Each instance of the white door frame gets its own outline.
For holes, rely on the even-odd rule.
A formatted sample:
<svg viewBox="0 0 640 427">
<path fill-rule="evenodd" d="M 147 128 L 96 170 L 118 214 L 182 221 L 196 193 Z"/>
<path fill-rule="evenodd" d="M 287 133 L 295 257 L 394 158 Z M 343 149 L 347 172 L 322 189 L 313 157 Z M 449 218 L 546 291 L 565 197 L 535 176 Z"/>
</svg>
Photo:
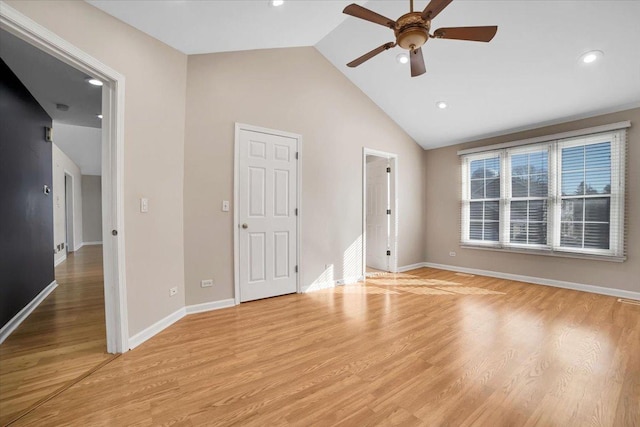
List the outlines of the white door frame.
<svg viewBox="0 0 640 427">
<path fill-rule="evenodd" d="M 66 250 L 66 254 L 75 251 L 75 217 L 74 213 L 75 203 L 75 194 L 74 187 L 75 177 L 72 173 L 65 169 L 64 171 L 65 181 L 65 232 Z M 71 194 L 68 194 L 67 189 L 67 176 L 70 180 Z M 69 233 L 69 222 L 71 222 L 71 233 Z M 71 210 L 71 215 L 69 215 L 69 210 Z M 71 242 L 68 241 L 71 236 Z"/>
<path fill-rule="evenodd" d="M 124 163 L 124 126 L 125 80 L 124 76 L 19 12 L 3 2 L 0 2 L 0 28 L 14 35 L 56 58 L 81 71 L 104 82 L 102 93 L 102 180 L 103 250 L 106 328 L 107 336 L 107 352 L 112 353 L 122 353 L 128 351 L 128 316 L 126 295 L 125 266 L 124 193 L 123 179 Z M 112 236 L 112 230 L 116 231 L 116 237 Z"/>
<path fill-rule="evenodd" d="M 297 189 L 296 193 L 298 214 L 296 218 L 296 264 L 298 268 L 296 275 L 296 292 L 301 294 L 301 266 L 300 262 L 301 242 L 301 219 L 302 215 L 301 202 L 302 136 L 298 134 L 235 122 L 234 161 L 234 185 L 233 208 L 234 250 L 234 299 L 236 305 L 240 304 L 240 282 L 239 277 L 240 273 L 239 234 L 239 212 L 237 208 L 239 201 L 239 172 L 240 150 L 240 132 L 244 130 L 291 138 L 296 140 L 297 162 L 297 174 L 296 181 Z"/>
<path fill-rule="evenodd" d="M 362 171 L 363 175 L 362 184 L 362 248 L 362 276 L 366 278 L 366 213 L 367 201 L 366 197 L 367 189 L 366 159 L 368 155 L 386 158 L 390 161 L 391 169 L 390 192 L 391 217 L 390 230 L 390 246 L 391 254 L 389 262 L 389 271 L 395 273 L 398 271 L 398 223 L 399 219 L 397 190 L 398 186 L 398 158 L 397 154 L 367 148 L 363 146 L 362 165 Z"/>
</svg>

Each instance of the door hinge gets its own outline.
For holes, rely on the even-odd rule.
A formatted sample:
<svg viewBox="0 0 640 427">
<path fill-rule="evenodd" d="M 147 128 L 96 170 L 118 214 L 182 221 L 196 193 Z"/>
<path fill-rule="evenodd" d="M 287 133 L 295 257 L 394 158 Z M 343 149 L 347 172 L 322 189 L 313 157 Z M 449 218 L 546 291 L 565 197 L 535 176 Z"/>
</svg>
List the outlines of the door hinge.
<svg viewBox="0 0 640 427">
<path fill-rule="evenodd" d="M 388 216 L 389 215 L 391 214 L 391 210 L 389 209 L 388 208 L 386 212 Z"/>
<path fill-rule="evenodd" d="M 387 167 L 386 170 L 387 173 L 390 173 L 391 172 L 391 168 L 389 167 Z"/>
<path fill-rule="evenodd" d="M 389 250 L 387 250 L 386 253 L 387 256 L 390 256 L 391 255 L 391 251 Z"/>
<path fill-rule="evenodd" d="M 295 158 L 298 159 L 299 157 L 299 152 L 296 152 L 295 154 Z"/>
<path fill-rule="evenodd" d="M 297 272 L 298 274 L 298 266 L 296 265 L 294 269 L 296 274 Z"/>
<path fill-rule="evenodd" d="M 295 208 L 294 210 L 295 216 L 298 216 L 298 208 Z"/>
</svg>

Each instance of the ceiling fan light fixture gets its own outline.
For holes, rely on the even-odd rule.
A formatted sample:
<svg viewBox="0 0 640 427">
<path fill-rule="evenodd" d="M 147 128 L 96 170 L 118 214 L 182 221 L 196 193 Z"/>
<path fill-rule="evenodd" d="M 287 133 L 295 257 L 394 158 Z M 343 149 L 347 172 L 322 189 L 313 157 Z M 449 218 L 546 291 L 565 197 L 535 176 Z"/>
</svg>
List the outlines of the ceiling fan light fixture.
<svg viewBox="0 0 640 427">
<path fill-rule="evenodd" d="M 271 0 L 270 3 L 271 6 L 275 7 L 282 6 L 284 4 L 284 0 Z"/>
<path fill-rule="evenodd" d="M 444 101 L 438 101 L 437 103 L 436 101 L 436 106 L 440 109 L 446 109 L 448 106 L 446 102 Z"/>
<path fill-rule="evenodd" d="M 498 26 L 440 27 L 432 35 L 430 32 L 432 20 L 445 8 L 450 4 L 453 0 L 431 0 L 422 12 L 414 11 L 413 0 L 409 0 L 410 11 L 395 20 L 389 18 L 357 4 L 353 3 L 344 8 L 343 13 L 370 22 L 389 28 L 394 32 L 395 40 L 379 46 L 350 62 L 345 65 L 351 68 L 356 67 L 385 51 L 398 46 L 408 51 L 411 77 L 416 77 L 424 74 L 426 70 L 423 56 L 422 47 L 430 38 L 443 39 L 463 40 L 479 42 L 490 42 L 496 34 Z M 396 56 L 398 63 L 406 63 L 400 56 Z"/>
<path fill-rule="evenodd" d="M 396 58 L 397 62 L 401 64 L 406 64 L 409 62 L 409 58 L 407 54 L 405 53 L 401 53 L 396 56 Z"/>
<path fill-rule="evenodd" d="M 397 22 L 398 27 L 395 31 L 398 45 L 403 48 L 409 50 L 420 48 L 423 44 L 425 44 L 429 37 L 430 21 L 424 21 L 418 12 L 411 12 L 400 17 Z"/>
<path fill-rule="evenodd" d="M 416 29 L 404 32 L 398 36 L 398 45 L 407 50 L 417 49 L 426 43 L 428 39 L 428 34 L 422 29 Z"/>
<path fill-rule="evenodd" d="M 584 53 L 580 58 L 581 62 L 588 64 L 593 63 L 600 59 L 604 54 L 602 51 L 598 50 L 594 50 Z"/>
</svg>

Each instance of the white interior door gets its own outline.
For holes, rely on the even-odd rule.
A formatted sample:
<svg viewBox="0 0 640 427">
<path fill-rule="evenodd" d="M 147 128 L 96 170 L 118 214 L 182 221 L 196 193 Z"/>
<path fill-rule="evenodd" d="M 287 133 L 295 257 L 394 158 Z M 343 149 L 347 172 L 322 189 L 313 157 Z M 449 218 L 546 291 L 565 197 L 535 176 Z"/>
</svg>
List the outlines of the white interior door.
<svg viewBox="0 0 640 427">
<path fill-rule="evenodd" d="M 241 129 L 238 140 L 239 146 L 238 172 L 239 182 L 238 192 L 239 248 L 239 279 L 240 301 L 247 301 L 296 292 L 297 220 L 296 212 L 297 204 L 297 142 L 295 138 Z"/>
<path fill-rule="evenodd" d="M 389 257 L 386 252 L 389 250 L 389 223 L 390 217 L 387 213 L 389 207 L 389 172 L 387 174 L 388 158 L 375 158 L 375 160 L 366 162 L 367 191 L 366 200 L 366 262 L 367 266 L 380 270 L 389 271 Z"/>
</svg>

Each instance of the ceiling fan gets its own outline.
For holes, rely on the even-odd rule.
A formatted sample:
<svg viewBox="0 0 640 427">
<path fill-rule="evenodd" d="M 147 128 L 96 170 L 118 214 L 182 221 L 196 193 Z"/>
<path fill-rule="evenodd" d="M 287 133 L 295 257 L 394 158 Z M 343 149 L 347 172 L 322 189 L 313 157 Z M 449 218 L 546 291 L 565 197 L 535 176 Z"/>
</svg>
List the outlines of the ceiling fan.
<svg viewBox="0 0 640 427">
<path fill-rule="evenodd" d="M 378 47 L 347 64 L 350 67 L 356 67 L 382 52 L 397 46 L 410 51 L 411 76 L 415 77 L 424 74 L 426 70 L 421 47 L 431 38 L 456 39 L 461 40 L 490 42 L 497 32 L 497 26 L 439 28 L 430 35 L 431 20 L 454 0 L 432 0 L 422 12 L 415 12 L 413 6 L 413 0 L 410 0 L 410 12 L 401 16 L 395 21 L 356 4 L 351 4 L 344 9 L 343 13 L 365 20 L 388 27 L 394 31 L 396 41 L 386 43 Z"/>
</svg>

